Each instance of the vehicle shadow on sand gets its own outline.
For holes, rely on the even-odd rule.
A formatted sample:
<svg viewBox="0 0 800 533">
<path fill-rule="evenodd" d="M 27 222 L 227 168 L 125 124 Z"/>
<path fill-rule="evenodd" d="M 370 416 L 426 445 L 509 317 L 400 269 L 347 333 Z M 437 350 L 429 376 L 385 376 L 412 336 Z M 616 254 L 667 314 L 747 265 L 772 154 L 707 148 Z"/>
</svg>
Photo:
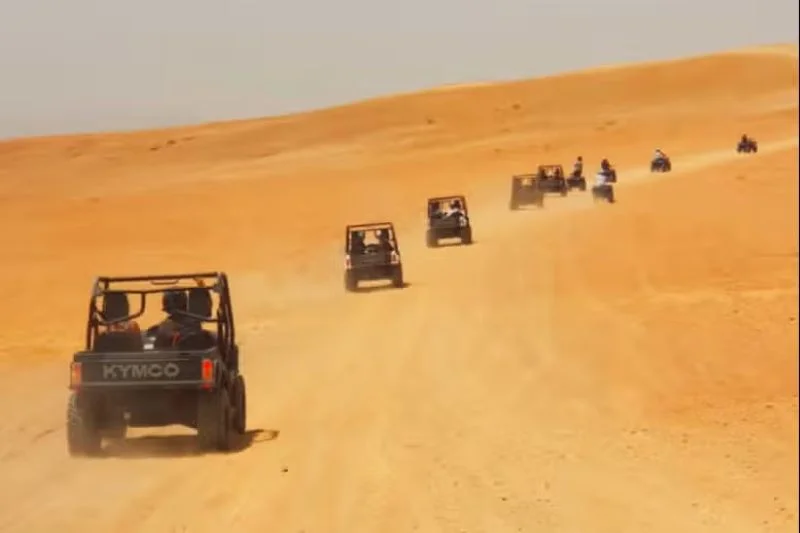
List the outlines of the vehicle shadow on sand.
<svg viewBox="0 0 800 533">
<path fill-rule="evenodd" d="M 104 447 L 103 456 L 109 458 L 125 459 L 168 458 L 200 456 L 211 454 L 224 454 L 239 453 L 254 445 L 278 439 L 279 430 L 251 429 L 241 435 L 233 433 L 231 450 L 227 452 L 206 451 L 199 448 L 196 435 L 151 435 L 114 440 L 110 442 Z"/>
<path fill-rule="evenodd" d="M 396 287 L 390 283 L 385 284 L 365 286 L 361 286 L 351 291 L 354 294 L 363 294 L 377 292 L 389 291 L 409 288 L 412 285 L 408 282 L 404 282 L 401 287 Z"/>
<path fill-rule="evenodd" d="M 456 240 L 454 241 L 439 242 L 436 246 L 429 247 L 429 249 L 434 250 L 443 248 L 460 247 L 469 247 L 475 245 L 478 241 L 474 240 L 469 243 L 463 243 L 460 241 Z"/>
</svg>

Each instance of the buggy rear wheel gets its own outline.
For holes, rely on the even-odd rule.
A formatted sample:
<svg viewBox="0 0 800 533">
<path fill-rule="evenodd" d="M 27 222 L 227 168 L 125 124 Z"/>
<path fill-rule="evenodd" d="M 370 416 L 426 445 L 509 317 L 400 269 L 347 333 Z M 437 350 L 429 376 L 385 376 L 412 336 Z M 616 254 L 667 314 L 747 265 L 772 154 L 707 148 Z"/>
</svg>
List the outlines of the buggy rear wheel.
<svg viewBox="0 0 800 533">
<path fill-rule="evenodd" d="M 344 284 L 345 290 L 351 292 L 357 290 L 358 281 L 355 276 L 353 270 L 346 270 L 344 274 Z"/>
<path fill-rule="evenodd" d="M 463 244 L 472 244 L 472 231 L 470 226 L 468 226 L 461 229 L 461 233 L 460 237 Z"/>
<path fill-rule="evenodd" d="M 228 391 L 224 388 L 211 392 L 201 393 L 198 399 L 197 434 L 200 447 L 205 450 L 211 450 L 228 451 L 231 446 L 231 411 Z"/>
<path fill-rule="evenodd" d="M 404 285 L 404 281 L 403 274 L 402 265 L 397 265 L 394 269 L 392 277 L 392 285 L 397 288 L 402 288 Z"/>
<path fill-rule="evenodd" d="M 68 451 L 71 456 L 94 456 L 99 454 L 102 448 L 102 438 L 97 428 L 92 411 L 81 403 L 77 393 L 72 393 L 69 398 L 67 409 L 67 426 L 66 430 Z"/>
<path fill-rule="evenodd" d="M 429 228 L 426 232 L 426 243 L 427 247 L 432 248 L 438 246 L 438 240 L 433 230 Z"/>
<path fill-rule="evenodd" d="M 242 375 L 237 375 L 233 384 L 234 398 L 233 429 L 234 428 L 238 434 L 243 435 L 246 431 L 246 388 L 244 379 Z"/>
</svg>

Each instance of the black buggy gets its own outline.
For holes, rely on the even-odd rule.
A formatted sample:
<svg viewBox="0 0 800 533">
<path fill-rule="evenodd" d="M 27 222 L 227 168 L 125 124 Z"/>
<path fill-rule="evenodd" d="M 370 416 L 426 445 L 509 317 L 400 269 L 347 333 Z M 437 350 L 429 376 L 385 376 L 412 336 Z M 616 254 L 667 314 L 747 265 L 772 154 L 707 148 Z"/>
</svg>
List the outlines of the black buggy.
<svg viewBox="0 0 800 533">
<path fill-rule="evenodd" d="M 125 438 L 127 427 L 153 427 L 177 424 L 196 429 L 199 446 L 205 450 L 230 450 L 233 445 L 233 433 L 244 434 L 246 430 L 246 397 L 245 382 L 240 370 L 230 292 L 226 274 L 218 272 L 130 277 L 101 277 L 95 280 L 90 297 L 84 350 L 74 354 L 71 366 L 66 426 L 67 447 L 70 455 L 96 455 L 101 452 L 103 438 Z M 152 300 L 158 300 L 167 317 L 142 332 L 137 321 L 147 311 L 159 313 Z M 131 302 L 136 309 L 131 313 Z"/>
<path fill-rule="evenodd" d="M 756 140 L 744 134 L 737 145 L 737 153 L 758 153 L 758 144 Z"/>
<path fill-rule="evenodd" d="M 539 165 L 536 172 L 539 188 L 544 193 L 549 193 L 558 194 L 562 196 L 566 196 L 570 188 L 565 177 L 562 165 L 556 164 Z"/>
<path fill-rule="evenodd" d="M 658 157 L 654 158 L 651 162 L 650 168 L 651 172 L 670 172 L 672 169 L 671 160 L 668 156 L 664 155 L 663 157 Z"/>
<path fill-rule="evenodd" d="M 462 194 L 450 196 L 429 198 L 427 202 L 427 209 L 428 227 L 426 233 L 426 243 L 428 247 L 437 247 L 440 239 L 457 238 L 464 244 L 472 244 L 472 229 L 466 199 Z"/>
<path fill-rule="evenodd" d="M 347 291 L 356 291 L 359 281 L 369 281 L 385 279 L 389 279 L 394 287 L 400 288 L 404 286 L 402 263 L 395 228 L 391 222 L 346 225 L 345 236 L 345 261 L 344 286 Z"/>
<path fill-rule="evenodd" d="M 529 205 L 533 205 L 539 208 L 544 208 L 544 194 L 539 186 L 536 174 L 522 174 L 512 176 L 511 183 L 511 189 L 509 205 L 510 210 L 517 210 L 522 206 Z"/>
</svg>

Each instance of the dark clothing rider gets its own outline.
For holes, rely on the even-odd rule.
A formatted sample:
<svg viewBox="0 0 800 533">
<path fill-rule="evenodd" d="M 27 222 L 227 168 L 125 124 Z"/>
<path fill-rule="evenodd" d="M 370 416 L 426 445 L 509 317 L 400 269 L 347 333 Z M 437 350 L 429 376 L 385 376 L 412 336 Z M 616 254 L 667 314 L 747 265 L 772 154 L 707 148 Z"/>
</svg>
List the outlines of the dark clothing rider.
<svg viewBox="0 0 800 533">
<path fill-rule="evenodd" d="M 188 334 L 202 329 L 199 321 L 183 314 L 187 312 L 188 305 L 188 300 L 186 292 L 179 290 L 166 292 L 162 298 L 162 310 L 167 313 L 167 317 L 157 325 L 155 342 L 155 346 L 164 348 L 171 347 L 175 347 L 180 339 Z"/>
<path fill-rule="evenodd" d="M 394 251 L 394 246 L 392 245 L 388 230 L 386 229 L 380 229 L 377 235 L 378 241 L 382 251 L 386 252 L 390 252 Z"/>
</svg>

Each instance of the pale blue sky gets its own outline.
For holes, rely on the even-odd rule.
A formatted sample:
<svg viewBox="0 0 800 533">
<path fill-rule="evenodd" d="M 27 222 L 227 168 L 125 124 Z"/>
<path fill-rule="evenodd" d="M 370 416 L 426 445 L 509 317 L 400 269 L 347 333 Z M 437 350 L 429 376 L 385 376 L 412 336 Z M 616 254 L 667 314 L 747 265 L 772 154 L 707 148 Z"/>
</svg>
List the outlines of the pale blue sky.
<svg viewBox="0 0 800 533">
<path fill-rule="evenodd" d="M 672 57 L 747 45 L 798 41 L 798 0 L 483 0 L 298 0 L 289 3 L 257 0 L 0 0 L 0 137 L 152 127 L 279 114 L 338 104 L 369 97 L 450 83 L 521 78 L 607 63 Z"/>
</svg>

